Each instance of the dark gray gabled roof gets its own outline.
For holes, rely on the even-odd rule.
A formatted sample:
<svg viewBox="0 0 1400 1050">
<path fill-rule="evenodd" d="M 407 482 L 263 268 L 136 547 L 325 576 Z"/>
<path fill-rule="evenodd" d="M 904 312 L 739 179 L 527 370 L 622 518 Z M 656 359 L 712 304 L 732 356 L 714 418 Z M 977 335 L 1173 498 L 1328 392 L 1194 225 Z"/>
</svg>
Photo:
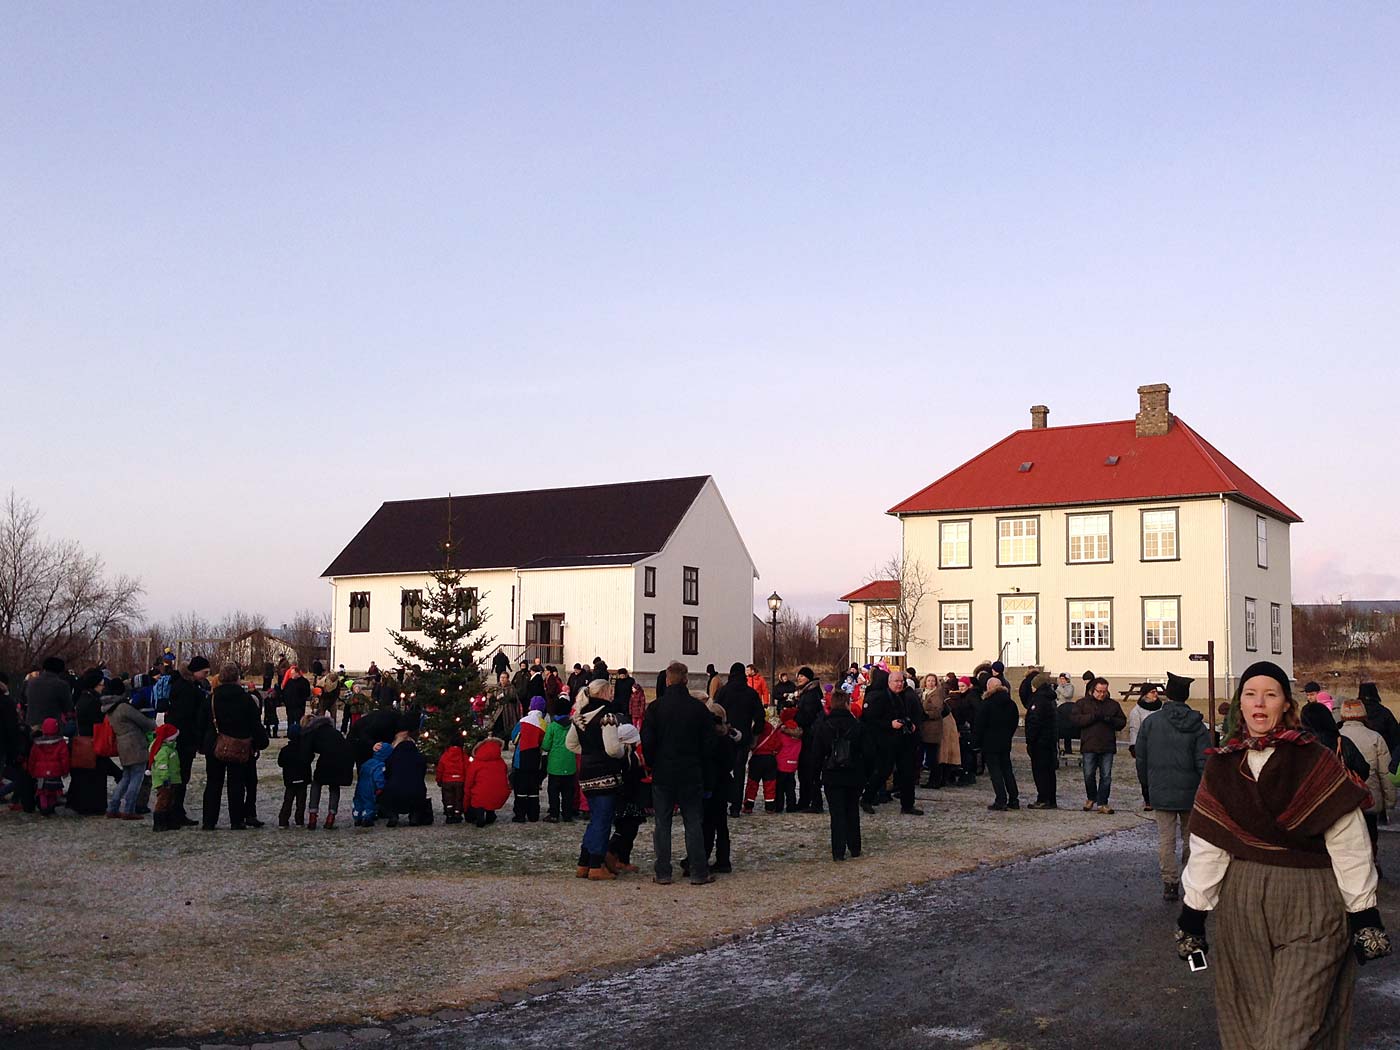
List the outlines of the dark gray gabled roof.
<svg viewBox="0 0 1400 1050">
<path fill-rule="evenodd" d="M 449 504 L 456 566 L 463 569 L 630 564 L 660 552 L 708 480 L 707 476 L 663 480 L 385 502 L 323 573 L 325 577 L 427 572 L 441 565 L 441 545 L 447 535 Z"/>
</svg>

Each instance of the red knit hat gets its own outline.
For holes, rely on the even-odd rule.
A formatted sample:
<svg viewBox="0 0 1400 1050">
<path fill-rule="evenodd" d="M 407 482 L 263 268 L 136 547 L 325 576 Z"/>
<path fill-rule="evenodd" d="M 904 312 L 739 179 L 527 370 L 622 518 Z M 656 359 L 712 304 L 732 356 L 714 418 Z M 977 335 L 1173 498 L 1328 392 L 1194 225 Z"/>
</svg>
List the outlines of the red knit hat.
<svg viewBox="0 0 1400 1050">
<path fill-rule="evenodd" d="M 154 741 L 149 751 L 148 766 L 153 765 L 156 755 L 164 743 L 178 736 L 179 730 L 173 724 L 165 723 L 156 728 Z"/>
</svg>

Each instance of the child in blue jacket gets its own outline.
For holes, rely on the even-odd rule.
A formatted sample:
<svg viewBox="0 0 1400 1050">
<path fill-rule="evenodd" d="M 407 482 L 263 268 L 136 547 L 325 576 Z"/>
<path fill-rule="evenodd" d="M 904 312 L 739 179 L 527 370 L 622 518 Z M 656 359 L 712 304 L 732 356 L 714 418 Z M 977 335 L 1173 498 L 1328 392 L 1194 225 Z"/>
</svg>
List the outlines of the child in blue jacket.
<svg viewBox="0 0 1400 1050">
<path fill-rule="evenodd" d="M 361 765 L 353 801 L 353 824 L 357 827 L 373 827 L 377 814 L 377 800 L 385 785 L 385 764 L 391 747 L 388 743 L 380 742 L 375 745 L 371 756 Z"/>
</svg>

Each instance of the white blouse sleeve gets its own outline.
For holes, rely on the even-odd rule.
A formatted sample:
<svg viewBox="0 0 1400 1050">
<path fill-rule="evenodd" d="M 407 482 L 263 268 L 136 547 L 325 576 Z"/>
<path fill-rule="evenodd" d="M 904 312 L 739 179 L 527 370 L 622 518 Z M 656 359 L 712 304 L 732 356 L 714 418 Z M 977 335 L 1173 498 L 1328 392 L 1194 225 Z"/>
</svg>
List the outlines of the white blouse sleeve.
<svg viewBox="0 0 1400 1050">
<path fill-rule="evenodd" d="M 1332 867 L 1347 913 L 1353 913 L 1376 907 L 1378 880 L 1367 829 L 1361 809 L 1356 809 L 1336 821 L 1325 834 L 1326 847 L 1331 859 Z"/>
<path fill-rule="evenodd" d="M 1230 854 L 1225 850 L 1193 834 L 1189 838 L 1190 855 L 1182 876 L 1183 902 L 1190 908 L 1201 911 L 1213 911 L 1218 903 L 1222 884 L 1231 860 Z"/>
</svg>

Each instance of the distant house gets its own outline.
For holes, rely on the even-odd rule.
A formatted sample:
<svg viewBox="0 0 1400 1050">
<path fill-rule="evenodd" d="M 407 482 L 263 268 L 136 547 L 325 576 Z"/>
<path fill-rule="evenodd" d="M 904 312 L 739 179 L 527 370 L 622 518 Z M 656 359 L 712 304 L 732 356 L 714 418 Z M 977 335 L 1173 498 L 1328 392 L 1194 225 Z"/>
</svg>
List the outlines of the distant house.
<svg viewBox="0 0 1400 1050">
<path fill-rule="evenodd" d="M 905 652 L 898 644 L 896 607 L 899 600 L 900 585 L 898 580 L 875 580 L 844 595 L 839 600 L 849 604 L 847 630 L 849 661 L 862 665 L 882 659 L 891 659 L 902 665 Z"/>
<path fill-rule="evenodd" d="M 1053 671 L 1095 670 L 1116 684 L 1161 678 L 1169 671 L 1201 679 L 1205 668 L 1187 658 L 1216 642 L 1218 686 L 1225 690 L 1253 660 L 1270 659 L 1291 671 L 1290 527 L 1301 520 L 1294 511 L 1170 411 L 1167 385 L 1139 387 L 1139 411 L 1133 419 L 1050 428 L 1045 405 L 1031 408 L 1031 427 L 1016 431 L 888 510 L 902 525 L 904 566 L 918 565 L 928 577 L 929 600 L 920 608 L 908 659 L 918 666 L 968 670 L 980 660 L 1000 658 L 1011 668 L 1037 664 Z M 852 652 L 882 645 L 869 621 L 877 605 L 851 594 Z"/>
<path fill-rule="evenodd" d="M 842 613 L 838 612 L 829 614 L 818 621 L 817 626 L 819 642 L 823 643 L 843 641 L 849 637 L 849 613 Z"/>
<path fill-rule="evenodd" d="M 333 661 L 362 672 L 373 659 L 383 666 L 394 648 L 389 631 L 418 632 L 430 570 L 441 565 L 450 512 L 456 566 L 466 570 L 463 598 L 487 618 L 485 630 L 512 659 L 537 657 L 563 668 L 601 656 L 610 666 L 654 674 L 675 658 L 697 669 L 750 661 L 754 564 L 712 477 L 702 476 L 618 484 L 449 497 L 385 503 L 325 570 L 333 592 Z"/>
</svg>

